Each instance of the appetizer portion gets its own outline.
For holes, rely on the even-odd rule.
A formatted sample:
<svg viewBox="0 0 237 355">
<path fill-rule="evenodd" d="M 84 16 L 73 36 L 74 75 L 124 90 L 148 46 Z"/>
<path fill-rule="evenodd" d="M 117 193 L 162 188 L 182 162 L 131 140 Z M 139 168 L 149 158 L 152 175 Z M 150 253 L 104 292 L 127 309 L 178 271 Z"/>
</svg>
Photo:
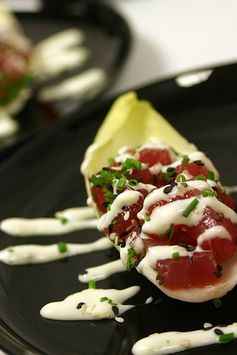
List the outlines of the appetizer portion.
<svg viewBox="0 0 237 355">
<path fill-rule="evenodd" d="M 199 151 L 186 152 L 179 153 L 164 142 L 153 138 L 136 148 L 128 146 L 120 147 L 118 154 L 104 167 L 87 178 L 87 186 L 92 200 L 100 217 L 98 228 L 119 248 L 121 259 L 129 271 L 134 267 L 164 292 L 170 296 L 184 301 L 199 302 L 223 296 L 227 292 L 234 287 L 237 281 L 236 271 L 237 267 L 236 256 L 237 228 L 237 219 L 234 202 L 219 182 L 219 173 L 206 155 Z"/>
<path fill-rule="evenodd" d="M 24 88 L 26 88 L 30 80 L 30 64 L 32 53 L 30 44 L 24 35 L 22 30 L 16 19 L 14 17 L 3 5 L 0 5 L 0 106 L 4 107 L 16 100 L 20 100 L 22 97 L 21 93 Z"/>
</svg>

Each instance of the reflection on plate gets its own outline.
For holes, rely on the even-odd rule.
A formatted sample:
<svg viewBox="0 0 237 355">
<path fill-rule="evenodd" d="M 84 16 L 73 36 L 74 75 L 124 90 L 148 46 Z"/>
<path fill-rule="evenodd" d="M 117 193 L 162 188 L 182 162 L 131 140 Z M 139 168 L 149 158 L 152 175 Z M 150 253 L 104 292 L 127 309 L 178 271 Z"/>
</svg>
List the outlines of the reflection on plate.
<svg viewBox="0 0 237 355">
<path fill-rule="evenodd" d="M 190 304 L 167 298 L 155 287 L 134 271 L 115 275 L 97 284 L 102 288 L 115 288 L 120 289 L 135 285 L 141 286 L 141 291 L 128 303 L 143 304 L 150 295 L 158 302 L 135 308 L 124 315 L 125 321 L 122 325 L 112 320 L 69 322 L 62 322 L 46 320 L 40 317 L 39 311 L 43 305 L 54 300 L 64 299 L 68 294 L 79 291 L 86 287 L 77 281 L 78 273 L 88 267 L 101 264 L 116 259 L 116 251 L 76 256 L 70 259 L 47 264 L 15 267 L 0 264 L 0 301 L 3 306 L 0 310 L 0 316 L 3 323 L 0 340 L 5 348 L 15 354 L 22 353 L 24 348 L 38 353 L 91 355 L 108 354 L 130 354 L 133 344 L 139 339 L 152 333 L 176 330 L 183 331 L 200 329 L 206 321 L 214 325 L 231 323 L 237 320 L 236 301 L 236 288 L 223 298 L 221 308 L 216 309 L 211 302 L 200 304 Z M 107 101 L 104 105 L 91 107 L 90 113 L 85 112 L 79 117 L 75 114 L 41 134 L 18 149 L 10 156 L 1 154 L 0 180 L 2 184 L 0 192 L 0 198 L 3 202 L 0 207 L 1 219 L 11 216 L 35 217 L 40 216 L 52 216 L 55 211 L 74 206 L 85 204 L 86 196 L 83 180 L 79 170 L 85 149 L 91 141 L 111 103 Z M 237 148 L 236 137 L 236 124 L 237 104 L 236 99 L 232 92 L 236 73 L 236 65 L 214 69 L 208 80 L 191 87 L 180 88 L 174 79 L 154 84 L 138 90 L 139 96 L 150 100 L 171 122 L 180 132 L 208 154 L 222 173 L 225 185 L 235 185 L 237 181 L 237 174 L 233 166 Z M 235 342 L 229 344 L 191 350 L 192 354 L 222 354 L 224 349 L 230 355 L 235 354 L 237 346 Z M 89 231 L 73 232 L 63 238 L 70 242 L 89 242 L 98 238 L 98 232 Z M 20 239 L 9 237 L 1 232 L 1 249 L 9 245 L 27 242 L 27 238 Z M 45 239 L 36 237 L 33 242 L 45 244 L 63 240 L 59 237 L 46 236 Z M 14 341 L 9 340 L 10 335 Z"/>
<path fill-rule="evenodd" d="M 44 125 L 83 107 L 102 95 L 112 84 L 127 56 L 130 44 L 130 35 L 128 27 L 123 18 L 112 9 L 95 1 L 85 2 L 65 1 L 61 0 L 57 5 L 52 1 L 50 5 L 46 0 L 41 2 L 41 8 L 31 9 L 27 12 L 19 12 L 19 5 L 16 14 L 23 27 L 26 34 L 36 46 L 41 40 L 65 30 L 64 39 L 67 49 L 61 56 L 60 51 L 54 50 L 52 45 L 47 46 L 45 55 L 40 57 L 34 63 L 37 69 L 36 77 L 31 86 L 34 94 L 24 109 L 17 117 L 20 129 L 17 139 Z M 60 73 L 57 69 L 63 65 L 66 69 Z M 46 64 L 49 70 L 45 72 Z M 14 6 L 14 2 L 8 2 Z M 81 34 L 84 38 L 78 38 Z M 46 49 L 41 45 L 41 49 Z M 77 61 L 80 65 L 76 66 Z M 39 52 L 39 48 L 35 51 Z"/>
</svg>

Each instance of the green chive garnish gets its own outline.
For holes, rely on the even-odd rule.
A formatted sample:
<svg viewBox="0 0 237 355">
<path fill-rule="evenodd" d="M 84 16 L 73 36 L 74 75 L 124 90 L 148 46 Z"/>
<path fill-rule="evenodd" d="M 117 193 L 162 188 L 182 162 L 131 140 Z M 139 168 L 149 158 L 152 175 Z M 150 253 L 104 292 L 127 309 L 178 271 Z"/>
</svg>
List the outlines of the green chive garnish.
<svg viewBox="0 0 237 355">
<path fill-rule="evenodd" d="M 182 164 L 187 164 L 190 160 L 191 159 L 187 156 L 189 155 L 184 155 L 182 160 L 181 163 Z"/>
<path fill-rule="evenodd" d="M 121 189 L 125 186 L 126 182 L 126 178 L 125 177 L 121 177 L 118 181 L 116 187 L 119 189 Z"/>
<path fill-rule="evenodd" d="M 62 241 L 57 244 L 59 252 L 61 253 L 65 253 L 67 250 L 67 246 L 65 242 Z"/>
<path fill-rule="evenodd" d="M 94 280 L 90 280 L 88 283 L 88 288 L 91 289 L 96 289 L 96 282 Z"/>
<path fill-rule="evenodd" d="M 181 174 L 179 174 L 178 176 L 177 174 L 176 181 L 179 182 L 185 182 L 186 180 L 185 176 Z"/>
<path fill-rule="evenodd" d="M 215 178 L 214 172 L 209 170 L 208 173 L 208 177 L 206 177 L 210 180 L 214 180 Z"/>
<path fill-rule="evenodd" d="M 140 161 L 133 158 L 127 158 L 125 162 L 123 163 L 122 164 L 122 168 L 127 170 L 130 169 L 140 170 L 142 166 L 142 163 Z"/>
<path fill-rule="evenodd" d="M 60 219 L 61 224 L 64 224 L 68 223 L 68 219 L 64 217 Z"/>
<path fill-rule="evenodd" d="M 129 248 L 127 251 L 128 256 L 127 263 L 127 267 L 128 271 L 131 271 L 133 263 L 134 263 L 134 259 L 136 255 L 136 252 L 134 248 Z"/>
<path fill-rule="evenodd" d="M 166 236 L 170 239 L 171 239 L 174 231 L 174 224 L 171 224 L 167 231 L 165 232 L 165 236 Z"/>
<path fill-rule="evenodd" d="M 227 193 L 227 189 L 226 188 L 222 188 L 222 194 L 223 194 Z"/>
<path fill-rule="evenodd" d="M 205 197 L 214 197 L 215 196 L 216 198 L 217 194 L 216 191 L 213 191 L 206 189 L 202 191 L 201 192 L 202 196 Z"/>
<path fill-rule="evenodd" d="M 180 253 L 179 252 L 175 252 L 173 253 L 172 254 L 172 258 L 176 260 L 180 258 Z"/>
<path fill-rule="evenodd" d="M 232 332 L 233 333 L 221 334 L 219 337 L 219 342 L 223 343 L 227 343 L 233 340 L 234 338 L 234 333 Z"/>
<path fill-rule="evenodd" d="M 108 297 L 101 297 L 100 300 L 100 302 L 103 302 L 108 300 Z"/>
<path fill-rule="evenodd" d="M 199 202 L 200 201 L 196 198 L 194 198 L 191 203 L 187 206 L 182 215 L 185 217 L 188 217 L 190 213 L 194 210 Z"/>
<path fill-rule="evenodd" d="M 147 215 L 146 217 L 145 215 L 145 221 L 150 221 L 151 219 L 151 217 Z"/>
<path fill-rule="evenodd" d="M 129 185 L 134 186 L 138 185 L 138 181 L 134 179 L 130 179 L 128 182 Z"/>
<path fill-rule="evenodd" d="M 215 298 L 217 299 L 213 299 L 212 302 L 215 307 L 216 308 L 220 308 L 222 306 L 222 302 L 220 298 Z"/>
<path fill-rule="evenodd" d="M 203 175 L 199 175 L 195 177 L 195 180 L 201 180 L 206 181 L 206 177 Z"/>
</svg>

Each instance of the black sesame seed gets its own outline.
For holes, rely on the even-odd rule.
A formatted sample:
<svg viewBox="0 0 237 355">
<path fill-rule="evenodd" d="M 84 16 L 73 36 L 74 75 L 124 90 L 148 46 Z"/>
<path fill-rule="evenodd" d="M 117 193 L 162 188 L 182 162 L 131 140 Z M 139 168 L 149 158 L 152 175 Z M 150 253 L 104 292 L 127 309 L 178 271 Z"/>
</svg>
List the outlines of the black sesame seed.
<svg viewBox="0 0 237 355">
<path fill-rule="evenodd" d="M 171 184 L 167 186 L 163 189 L 163 191 L 166 195 L 167 194 L 171 192 L 173 188 L 173 185 Z"/>
<path fill-rule="evenodd" d="M 126 241 L 122 241 L 120 245 L 121 248 L 124 248 L 126 245 Z"/>
<path fill-rule="evenodd" d="M 193 161 L 196 165 L 204 166 L 204 163 L 200 160 L 197 160 Z"/>
<path fill-rule="evenodd" d="M 214 275 L 217 277 L 215 278 L 220 278 L 222 276 L 221 271 L 217 270 L 214 272 Z"/>
<path fill-rule="evenodd" d="M 215 330 L 214 328 L 214 333 L 219 336 L 224 334 L 224 333 L 221 329 L 217 328 Z"/>
<path fill-rule="evenodd" d="M 119 314 L 119 310 L 117 306 L 113 305 L 112 308 L 113 313 L 117 316 Z"/>
<path fill-rule="evenodd" d="M 181 185 L 186 188 L 187 186 L 188 188 L 188 184 L 184 182 L 182 182 Z"/>
<path fill-rule="evenodd" d="M 102 170 L 107 171 L 111 171 L 111 169 L 107 167 L 103 167 Z"/>
<path fill-rule="evenodd" d="M 77 306 L 77 309 L 81 309 L 82 307 L 85 303 L 84 302 L 80 302 Z"/>
<path fill-rule="evenodd" d="M 126 206 L 122 206 L 122 208 L 120 209 L 125 210 L 126 208 Z"/>
<path fill-rule="evenodd" d="M 216 267 L 216 268 L 218 271 L 222 271 L 223 269 L 223 267 L 222 266 L 218 264 Z"/>
</svg>

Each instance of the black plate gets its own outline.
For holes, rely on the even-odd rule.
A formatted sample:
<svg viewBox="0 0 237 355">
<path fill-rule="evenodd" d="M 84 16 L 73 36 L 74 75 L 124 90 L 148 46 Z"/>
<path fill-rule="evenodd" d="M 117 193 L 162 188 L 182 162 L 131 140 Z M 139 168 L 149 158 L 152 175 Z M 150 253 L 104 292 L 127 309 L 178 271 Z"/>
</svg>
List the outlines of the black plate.
<svg viewBox="0 0 237 355">
<path fill-rule="evenodd" d="M 160 291 L 135 271 L 115 275 L 104 281 L 98 283 L 98 287 L 107 288 L 122 288 L 132 285 L 141 285 L 142 291 L 131 300 L 136 304 L 142 304 L 151 294 L 155 300 L 163 299 L 162 303 L 140 306 L 125 314 L 125 324 L 117 324 L 114 320 L 62 322 L 46 320 L 40 317 L 39 309 L 48 302 L 60 299 L 86 287 L 77 281 L 77 274 L 87 267 L 111 260 L 117 255 L 100 252 L 46 264 L 31 266 L 11 267 L 0 264 L 0 316 L 2 323 L 0 342 L 4 348 L 14 354 L 22 354 L 26 349 L 34 352 L 62 355 L 66 354 L 89 355 L 125 355 L 130 354 L 132 346 L 138 339 L 151 333 L 174 330 L 192 330 L 201 328 L 204 322 L 215 324 L 230 323 L 237 320 L 237 310 L 236 306 L 237 290 L 235 289 L 223 298 L 223 306 L 217 310 L 211 302 L 200 304 L 191 304 L 174 300 L 164 296 Z M 100 105 L 94 106 L 88 114 L 85 109 L 79 120 L 76 114 L 67 120 L 63 120 L 24 145 L 11 150 L 11 156 L 7 150 L 1 154 L 0 179 L 1 183 L 0 196 L 0 218 L 12 216 L 52 216 L 55 211 L 69 206 L 84 205 L 86 197 L 83 180 L 80 174 L 80 165 L 85 149 L 91 141 L 110 105 L 110 101 Z M 237 65 L 215 68 L 208 80 L 198 85 L 187 88 L 180 88 L 174 79 L 154 84 L 138 90 L 139 96 L 148 99 L 190 140 L 194 142 L 211 157 L 223 175 L 224 184 L 232 185 L 237 182 L 237 172 L 235 168 L 237 145 L 236 135 L 237 129 L 237 103 L 236 99 L 237 85 Z M 182 354 L 198 354 L 236 354 L 237 346 L 235 342 L 229 344 L 196 349 Z M 99 233 L 90 231 L 82 231 L 64 237 L 70 241 L 85 241 L 95 239 Z M 0 247 L 27 241 L 27 237 L 20 240 L 1 233 Z M 62 240 L 62 237 L 46 237 L 42 239 L 36 237 L 33 242 L 46 243 Z"/>
<path fill-rule="evenodd" d="M 115 80 L 128 54 L 130 46 L 130 32 L 126 21 L 114 10 L 108 6 L 97 1 L 60 0 L 54 1 L 41 0 L 41 8 L 35 12 L 16 12 L 16 15 L 23 27 L 26 34 L 32 41 L 35 44 L 51 35 L 69 28 L 79 28 L 85 35 L 85 40 L 83 46 L 87 47 L 91 53 L 91 57 L 87 64 L 77 70 L 69 71 L 55 79 L 41 83 L 33 82 L 32 86 L 33 92 L 33 96 L 18 116 L 17 118 L 20 123 L 21 129 L 19 133 L 15 138 L 22 139 L 29 136 L 28 134 L 45 125 L 51 123 L 80 108 L 86 105 L 90 105 L 91 101 L 97 99 L 108 90 Z M 56 102 L 45 105 L 39 102 L 37 98 L 37 93 L 39 89 L 48 85 L 57 83 L 66 78 L 94 67 L 103 69 L 108 79 L 104 85 L 93 98 L 88 97 L 84 97 L 73 99 L 67 99 L 62 102 Z M 3 144 L 12 143 L 12 138 L 4 142 L 0 142 L 0 149 Z"/>
</svg>

